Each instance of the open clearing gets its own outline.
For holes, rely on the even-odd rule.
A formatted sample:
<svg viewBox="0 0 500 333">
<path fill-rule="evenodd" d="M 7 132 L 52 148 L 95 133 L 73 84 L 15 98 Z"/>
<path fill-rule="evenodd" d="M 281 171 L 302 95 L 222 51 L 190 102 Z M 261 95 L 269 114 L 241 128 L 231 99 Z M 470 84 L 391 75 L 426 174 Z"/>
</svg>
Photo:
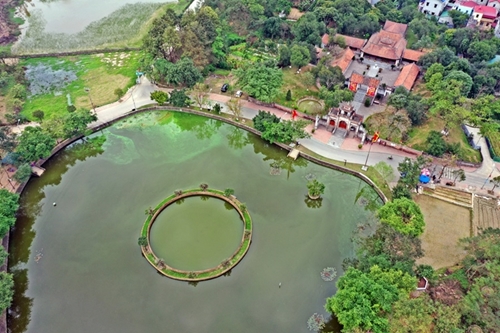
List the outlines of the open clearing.
<svg viewBox="0 0 500 333">
<path fill-rule="evenodd" d="M 68 100 L 67 95 L 69 94 L 72 103 L 78 108 L 91 108 L 90 97 L 96 107 L 116 101 L 118 97 L 114 93 L 115 89 L 120 88 L 125 91 L 135 83 L 136 72 L 139 68 L 140 52 L 118 52 L 100 54 L 53 58 L 43 58 L 23 60 L 22 65 L 29 68 L 42 65 L 46 72 L 45 78 L 52 78 L 53 82 L 47 79 L 43 90 L 38 94 L 29 96 L 21 112 L 30 119 L 34 110 L 43 110 L 47 118 L 53 115 L 61 115 L 67 112 Z M 58 73 L 63 73 L 65 78 L 76 75 L 76 80 L 67 80 L 61 84 Z M 87 94 L 85 87 L 90 89 Z M 38 78 L 42 74 L 38 73 Z"/>
<path fill-rule="evenodd" d="M 419 195 L 414 198 L 416 203 L 418 203 L 424 215 L 426 225 L 424 233 L 421 237 L 422 243 L 422 247 L 425 253 L 424 257 L 419 259 L 416 263 L 430 265 L 437 269 L 439 268 L 452 266 L 458 263 L 462 258 L 464 254 L 463 250 L 458 244 L 458 240 L 471 236 L 471 218 L 469 209 L 462 207 L 425 195 Z"/>
</svg>

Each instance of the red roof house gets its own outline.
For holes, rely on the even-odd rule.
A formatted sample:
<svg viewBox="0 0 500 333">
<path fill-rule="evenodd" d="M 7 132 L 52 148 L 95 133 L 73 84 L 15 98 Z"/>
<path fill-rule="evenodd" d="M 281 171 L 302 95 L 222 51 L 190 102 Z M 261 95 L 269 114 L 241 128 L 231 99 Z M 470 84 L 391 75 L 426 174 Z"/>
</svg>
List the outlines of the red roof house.
<svg viewBox="0 0 500 333">
<path fill-rule="evenodd" d="M 394 84 L 395 89 L 396 87 L 402 86 L 406 88 L 407 90 L 411 90 L 418 76 L 420 70 L 419 70 L 418 66 L 413 63 L 408 65 L 404 66 L 396 80 Z"/>
<path fill-rule="evenodd" d="M 407 24 L 404 24 L 391 21 L 387 20 L 384 25 L 383 30 L 386 31 L 399 34 L 404 36 L 406 32 L 407 28 Z"/>
<path fill-rule="evenodd" d="M 372 35 L 366 44 L 362 49 L 362 52 L 369 55 L 385 59 L 394 60 L 398 60 L 401 58 L 404 51 L 406 47 L 407 42 L 402 34 L 382 30 Z"/>
<path fill-rule="evenodd" d="M 355 55 L 353 51 L 348 47 L 347 47 L 342 54 L 331 62 L 331 66 L 333 67 L 338 66 L 341 70 L 344 75 L 346 71 L 349 66 L 352 62 Z"/>
<path fill-rule="evenodd" d="M 477 14 L 475 13 L 482 14 L 483 19 L 484 18 L 493 19 L 496 19 L 498 12 L 496 8 L 487 6 L 475 6 L 473 12 L 473 14 Z"/>
<path fill-rule="evenodd" d="M 425 54 L 425 52 L 418 51 L 409 49 L 405 49 L 403 52 L 402 58 L 405 60 L 416 62 L 420 59 L 419 58 Z"/>
</svg>

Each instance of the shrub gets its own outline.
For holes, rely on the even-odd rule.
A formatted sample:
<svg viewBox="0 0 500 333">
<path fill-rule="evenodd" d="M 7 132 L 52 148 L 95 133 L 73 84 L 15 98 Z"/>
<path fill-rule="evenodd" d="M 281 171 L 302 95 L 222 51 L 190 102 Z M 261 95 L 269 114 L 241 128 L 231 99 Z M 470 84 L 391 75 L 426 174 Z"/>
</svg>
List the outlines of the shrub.
<svg viewBox="0 0 500 333">
<path fill-rule="evenodd" d="M 423 233 L 425 225 L 424 218 L 419 206 L 412 200 L 405 198 L 400 198 L 387 203 L 378 209 L 377 215 L 381 222 L 389 225 L 402 234 L 417 237 Z"/>
<path fill-rule="evenodd" d="M 28 180 L 30 177 L 32 173 L 31 166 L 27 163 L 25 163 L 20 166 L 19 167 L 13 177 L 14 177 L 14 179 L 20 183 L 22 183 Z"/>
<path fill-rule="evenodd" d="M 366 98 L 364 103 L 365 107 L 369 107 L 371 104 L 371 100 L 368 98 Z"/>
<path fill-rule="evenodd" d="M 40 123 L 43 120 L 44 116 L 44 112 L 41 110 L 35 110 L 32 114 L 32 116 L 38 120 Z"/>
<path fill-rule="evenodd" d="M 254 124 L 255 129 L 256 129 L 261 132 L 264 132 L 266 128 L 264 123 L 279 123 L 280 119 L 275 115 L 269 112 L 259 110 L 257 115 L 252 119 Z"/>
<path fill-rule="evenodd" d="M 447 145 L 442 136 L 441 133 L 438 132 L 434 130 L 430 131 L 426 141 L 427 143 L 427 148 L 425 151 L 431 155 L 438 157 L 441 157 L 447 150 Z"/>
</svg>

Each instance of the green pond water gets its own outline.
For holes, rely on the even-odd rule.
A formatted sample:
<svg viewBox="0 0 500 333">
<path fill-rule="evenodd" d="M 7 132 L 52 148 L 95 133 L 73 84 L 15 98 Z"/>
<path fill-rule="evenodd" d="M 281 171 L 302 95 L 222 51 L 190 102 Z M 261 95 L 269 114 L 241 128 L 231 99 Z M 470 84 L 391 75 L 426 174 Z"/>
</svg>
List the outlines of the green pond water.
<svg viewBox="0 0 500 333">
<path fill-rule="evenodd" d="M 321 280 L 320 273 L 324 267 L 335 267 L 340 274 L 342 259 L 353 255 L 352 233 L 361 225 L 373 220 L 373 213 L 366 208 L 379 200 L 369 186 L 356 178 L 300 159 L 296 161 L 286 158 L 286 152 L 264 142 L 254 135 L 220 122 L 192 115 L 169 113 L 148 113 L 124 120 L 66 149 L 44 164 L 47 170 L 42 177 L 31 180 L 21 198 L 22 209 L 11 237 L 9 268 L 15 278 L 15 298 L 8 317 L 10 332 L 20 333 L 157 332 L 308 332 L 306 322 L 315 311 L 328 317 L 324 309 L 325 299 L 335 293 L 335 283 Z M 253 241 L 248 253 L 229 275 L 193 285 L 161 276 L 142 256 L 137 241 L 146 216 L 145 210 L 156 205 L 176 190 L 193 188 L 202 183 L 217 189 L 232 188 L 240 201 L 246 203 L 253 220 Z M 327 185 L 321 202 L 307 200 L 307 180 L 315 178 Z M 179 245 L 180 257 L 187 256 L 192 248 Z M 325 330 L 338 332 L 339 328 L 332 319 Z"/>
<path fill-rule="evenodd" d="M 151 228 L 150 235 L 151 246 L 157 257 L 162 258 L 166 264 L 174 268 L 190 271 L 207 269 L 215 267 L 234 253 L 240 244 L 243 234 L 243 221 L 237 211 L 229 204 L 222 200 L 206 196 L 199 196 L 182 199 L 169 206 L 159 214 Z"/>
<path fill-rule="evenodd" d="M 127 4 L 140 3 L 161 3 L 174 2 L 171 0 L 107 0 L 105 1 L 99 0 L 25 0 L 26 7 L 21 7 L 20 14 L 38 15 L 45 23 L 45 31 L 49 33 L 63 33 L 70 34 L 80 32 L 91 23 L 102 19 Z"/>
</svg>

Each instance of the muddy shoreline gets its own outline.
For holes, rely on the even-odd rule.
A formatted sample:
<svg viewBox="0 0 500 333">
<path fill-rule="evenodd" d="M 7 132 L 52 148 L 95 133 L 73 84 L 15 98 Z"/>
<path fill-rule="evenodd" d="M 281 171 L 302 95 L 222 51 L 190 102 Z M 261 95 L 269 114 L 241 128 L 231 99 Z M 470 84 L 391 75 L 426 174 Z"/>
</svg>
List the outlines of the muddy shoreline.
<svg viewBox="0 0 500 333">
<path fill-rule="evenodd" d="M 15 23 L 11 21 L 9 13 L 12 8 L 19 6 L 22 2 L 22 0 L 0 0 L 0 45 L 5 45 L 10 44 L 16 41 L 18 36 L 18 27 Z"/>
</svg>

